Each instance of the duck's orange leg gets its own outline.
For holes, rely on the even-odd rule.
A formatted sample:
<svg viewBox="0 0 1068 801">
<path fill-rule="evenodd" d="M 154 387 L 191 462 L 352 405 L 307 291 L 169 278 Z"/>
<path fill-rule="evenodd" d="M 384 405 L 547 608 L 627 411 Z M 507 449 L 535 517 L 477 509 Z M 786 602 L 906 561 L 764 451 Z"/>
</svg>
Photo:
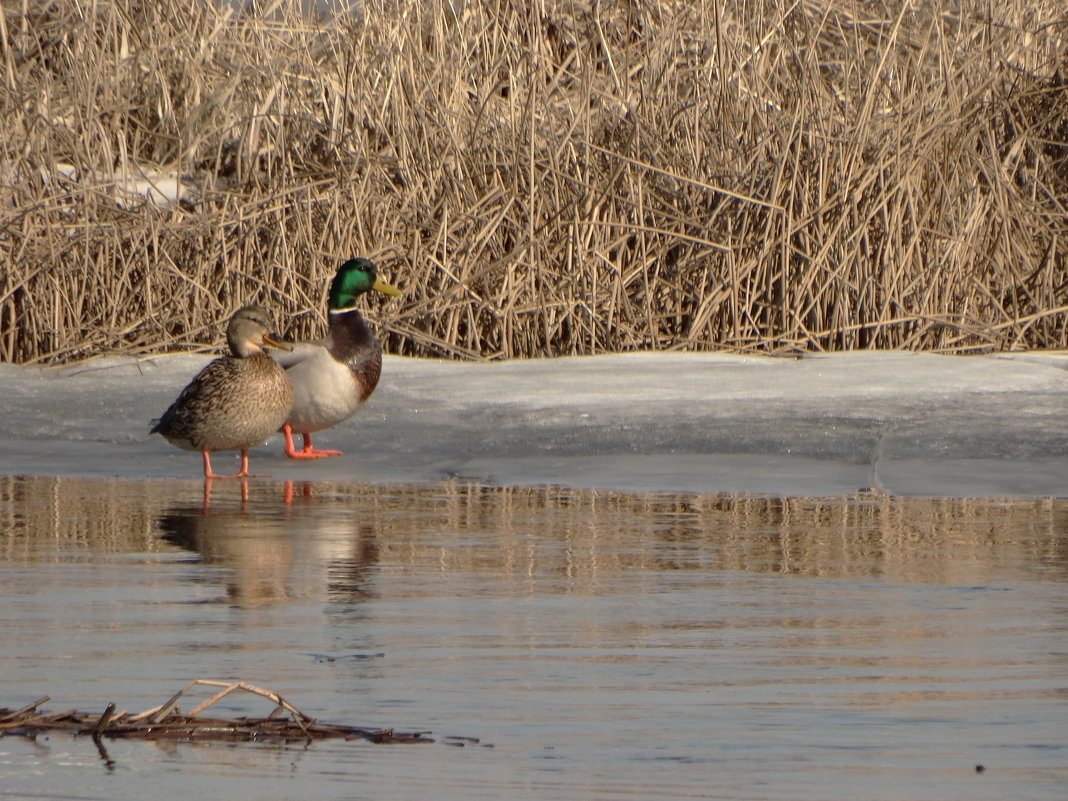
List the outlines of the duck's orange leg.
<svg viewBox="0 0 1068 801">
<path fill-rule="evenodd" d="M 287 457 L 297 459 L 311 459 L 342 455 L 342 452 L 337 450 L 315 449 L 312 444 L 310 433 L 302 433 L 303 441 L 303 448 L 297 451 L 293 441 L 293 429 L 287 422 L 282 428 L 285 445 L 285 453 Z"/>
<path fill-rule="evenodd" d="M 243 449 L 240 451 L 241 455 L 241 470 L 229 477 L 270 477 L 266 474 L 253 474 L 248 471 L 248 449 Z"/>
<path fill-rule="evenodd" d="M 202 455 L 204 478 L 209 479 L 222 478 L 227 477 L 214 473 L 212 470 L 210 462 L 210 451 L 203 447 L 201 450 Z"/>
</svg>

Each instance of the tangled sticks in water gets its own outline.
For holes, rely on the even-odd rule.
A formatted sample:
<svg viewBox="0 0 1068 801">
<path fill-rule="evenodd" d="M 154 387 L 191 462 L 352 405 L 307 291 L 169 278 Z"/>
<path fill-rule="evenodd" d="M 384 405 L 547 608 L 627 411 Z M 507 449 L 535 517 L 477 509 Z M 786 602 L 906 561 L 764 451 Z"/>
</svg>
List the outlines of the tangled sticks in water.
<svg viewBox="0 0 1068 801">
<path fill-rule="evenodd" d="M 91 736 L 98 744 L 101 737 L 157 740 L 242 742 L 261 741 L 281 743 L 338 738 L 366 740 L 375 743 L 388 744 L 433 743 L 426 732 L 397 732 L 392 729 L 373 729 L 319 722 L 305 714 L 274 692 L 239 681 L 232 682 L 206 679 L 194 679 L 162 705 L 132 715 L 125 712 L 115 713 L 115 703 L 109 703 L 102 714 L 81 713 L 70 710 L 54 712 L 39 712 L 38 707 L 50 699 L 45 696 L 17 710 L 0 709 L 0 736 L 9 735 L 32 737 L 45 733 L 58 732 Z M 276 704 L 276 708 L 265 718 L 240 717 L 231 719 L 198 717 L 199 713 L 232 692 L 239 690 L 262 696 Z M 178 700 L 196 684 L 223 688 L 184 715 L 178 709 Z"/>
</svg>

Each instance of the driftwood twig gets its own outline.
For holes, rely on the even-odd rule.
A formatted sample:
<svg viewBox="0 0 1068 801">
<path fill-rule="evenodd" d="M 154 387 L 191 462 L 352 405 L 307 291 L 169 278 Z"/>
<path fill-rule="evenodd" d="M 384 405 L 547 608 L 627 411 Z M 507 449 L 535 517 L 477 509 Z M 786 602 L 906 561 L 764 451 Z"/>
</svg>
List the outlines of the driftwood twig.
<svg viewBox="0 0 1068 801">
<path fill-rule="evenodd" d="M 81 713 L 70 710 L 55 712 L 38 712 L 39 706 L 50 699 L 45 696 L 16 710 L 0 709 L 0 736 L 13 735 L 32 737 L 42 733 L 57 731 L 88 735 L 98 742 L 101 737 L 194 741 L 263 741 L 286 742 L 335 738 L 361 739 L 377 743 L 425 743 L 434 741 L 424 732 L 397 732 L 392 729 L 375 729 L 319 722 L 301 711 L 275 692 L 240 681 L 194 679 L 163 704 L 133 715 L 123 712 L 116 714 L 115 703 L 109 703 L 102 714 Z M 268 716 L 261 718 L 203 718 L 200 713 L 227 695 L 236 691 L 248 692 L 271 700 L 276 706 Z M 188 690 L 198 685 L 220 687 L 219 691 L 184 715 L 178 708 L 178 702 Z"/>
</svg>

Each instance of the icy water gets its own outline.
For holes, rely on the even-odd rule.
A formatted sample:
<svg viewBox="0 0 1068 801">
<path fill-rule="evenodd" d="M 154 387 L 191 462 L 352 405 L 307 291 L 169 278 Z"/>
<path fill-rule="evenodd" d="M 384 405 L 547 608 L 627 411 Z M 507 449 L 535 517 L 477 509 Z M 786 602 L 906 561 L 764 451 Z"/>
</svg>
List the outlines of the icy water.
<svg viewBox="0 0 1068 801">
<path fill-rule="evenodd" d="M 1068 776 L 1068 501 L 894 498 L 867 494 L 825 499 L 489 487 L 461 482 L 400 486 L 262 481 L 215 483 L 206 507 L 200 481 L 0 477 L 0 707 L 15 708 L 48 694 L 44 708 L 101 711 L 108 701 L 133 712 L 160 704 L 192 678 L 240 679 L 277 691 L 305 712 L 327 722 L 431 732 L 434 744 L 398 746 L 328 740 L 308 745 L 147 743 L 68 737 L 0 738 L 0 798 L 437 799 L 1063 799 Z M 268 701 L 230 696 L 213 709 L 217 714 L 268 714 Z"/>
</svg>

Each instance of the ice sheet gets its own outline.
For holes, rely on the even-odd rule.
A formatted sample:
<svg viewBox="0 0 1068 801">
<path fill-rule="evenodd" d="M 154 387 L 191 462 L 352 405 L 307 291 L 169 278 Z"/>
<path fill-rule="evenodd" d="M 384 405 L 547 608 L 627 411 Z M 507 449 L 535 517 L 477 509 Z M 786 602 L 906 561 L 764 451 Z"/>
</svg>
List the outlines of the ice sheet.
<svg viewBox="0 0 1068 801">
<path fill-rule="evenodd" d="M 855 352 L 795 359 L 698 353 L 654 353 L 482 363 L 466 363 L 386 357 L 378 389 L 358 416 L 315 437 L 316 446 L 342 449 L 345 455 L 308 463 L 284 459 L 279 436 L 251 452 L 252 469 L 280 479 L 348 479 L 367 482 L 424 482 L 456 477 L 501 484 L 544 484 L 638 490 L 736 491 L 781 495 L 836 495 L 867 488 L 908 495 L 1060 496 L 1068 485 L 1068 353 L 955 356 L 885 352 Z M 198 477 L 200 458 L 147 433 L 151 425 L 210 356 L 171 355 L 142 360 L 111 357 L 51 370 L 0 364 L 0 474 L 18 474 Z M 230 471 L 237 457 L 221 453 L 214 461 L 218 471 Z"/>
</svg>

